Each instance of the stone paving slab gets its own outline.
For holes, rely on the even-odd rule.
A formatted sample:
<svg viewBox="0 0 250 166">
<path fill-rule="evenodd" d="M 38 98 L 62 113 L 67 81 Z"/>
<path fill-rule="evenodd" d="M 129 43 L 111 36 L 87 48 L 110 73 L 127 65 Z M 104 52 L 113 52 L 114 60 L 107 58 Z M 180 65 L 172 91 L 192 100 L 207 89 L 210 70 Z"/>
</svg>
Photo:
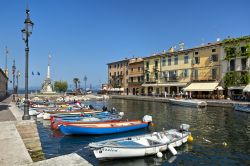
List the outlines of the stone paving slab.
<svg viewBox="0 0 250 166">
<path fill-rule="evenodd" d="M 82 158 L 82 157 L 75 153 L 71 153 L 71 154 L 61 156 L 45 160 L 29 164 L 25 165 L 28 166 L 60 166 L 64 165 L 71 166 L 92 166 L 91 164 Z"/>
<path fill-rule="evenodd" d="M 0 122 L 0 128 L 1 126 L 0 135 L 0 165 L 3 166 L 12 166 L 26 164 L 31 163 L 33 162 L 16 128 L 14 122 Z"/>
</svg>

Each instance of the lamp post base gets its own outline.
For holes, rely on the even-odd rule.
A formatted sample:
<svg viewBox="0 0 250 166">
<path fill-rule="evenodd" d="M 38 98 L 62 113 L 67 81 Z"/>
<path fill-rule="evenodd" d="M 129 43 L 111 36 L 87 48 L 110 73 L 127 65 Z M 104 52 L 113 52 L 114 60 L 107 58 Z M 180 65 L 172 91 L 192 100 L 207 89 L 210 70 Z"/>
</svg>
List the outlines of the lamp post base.
<svg viewBox="0 0 250 166">
<path fill-rule="evenodd" d="M 31 116 L 30 118 L 29 111 L 29 107 L 27 102 L 25 100 L 24 109 L 24 115 L 22 116 L 22 120 L 30 120 Z"/>
<path fill-rule="evenodd" d="M 22 120 L 30 120 L 31 119 L 30 115 L 23 115 L 22 118 Z"/>
</svg>

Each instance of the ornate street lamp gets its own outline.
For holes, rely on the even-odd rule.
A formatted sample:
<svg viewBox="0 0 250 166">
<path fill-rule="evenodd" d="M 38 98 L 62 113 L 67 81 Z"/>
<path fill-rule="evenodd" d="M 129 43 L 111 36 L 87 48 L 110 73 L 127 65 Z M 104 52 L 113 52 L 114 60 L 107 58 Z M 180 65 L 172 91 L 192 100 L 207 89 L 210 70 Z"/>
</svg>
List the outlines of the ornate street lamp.
<svg viewBox="0 0 250 166">
<path fill-rule="evenodd" d="M 15 72 L 16 68 L 15 64 L 15 60 L 13 60 L 12 72 L 13 78 L 13 97 L 12 101 L 15 102 Z"/>
<path fill-rule="evenodd" d="M 16 94 L 18 98 L 18 85 L 19 81 L 18 83 L 20 76 L 20 71 L 18 69 L 16 77 L 17 84 L 16 82 Z"/>
<path fill-rule="evenodd" d="M 28 9 L 26 9 L 26 18 L 24 22 L 25 26 L 24 29 L 21 30 L 23 35 L 23 39 L 26 45 L 25 51 L 26 55 L 25 66 L 25 93 L 24 110 L 24 114 L 22 118 L 24 120 L 29 120 L 30 118 L 29 112 L 28 89 L 28 63 L 29 47 L 29 38 L 32 33 L 33 28 L 34 24 L 31 20 L 29 14 L 30 10 Z"/>
</svg>

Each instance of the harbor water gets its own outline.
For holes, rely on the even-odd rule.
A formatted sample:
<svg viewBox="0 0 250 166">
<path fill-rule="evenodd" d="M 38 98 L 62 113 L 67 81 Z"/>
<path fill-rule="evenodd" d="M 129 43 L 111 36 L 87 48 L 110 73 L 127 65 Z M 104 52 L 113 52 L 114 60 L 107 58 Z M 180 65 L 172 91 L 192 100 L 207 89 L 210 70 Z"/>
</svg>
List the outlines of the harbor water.
<svg viewBox="0 0 250 166">
<path fill-rule="evenodd" d="M 125 133 L 105 135 L 101 136 L 64 136 L 58 131 L 52 131 L 50 128 L 50 121 L 37 120 L 38 129 L 43 150 L 46 158 L 50 158 L 75 152 L 87 160 L 94 165 L 110 165 L 124 166 L 133 165 L 137 166 L 150 165 L 167 165 L 171 164 L 178 165 L 250 165 L 250 114 L 234 111 L 230 109 L 226 109 L 219 107 L 210 107 L 201 109 L 177 106 L 164 103 L 139 101 L 131 100 L 111 99 L 107 101 L 89 101 L 84 104 L 90 104 L 101 107 L 104 105 L 108 106 L 109 108 L 114 107 L 119 111 L 125 112 L 124 119 L 140 119 L 145 115 L 153 115 L 153 124 L 149 128 Z M 162 158 L 158 158 L 157 156 L 149 156 L 141 158 L 135 158 L 100 161 L 96 159 L 92 151 L 87 147 L 90 142 L 100 141 L 114 138 L 130 136 L 151 132 L 171 129 L 174 128 L 178 128 L 183 123 L 191 125 L 190 130 L 194 139 L 192 143 L 185 144 L 179 148 L 177 148 L 178 153 L 175 157 L 168 151 L 164 152 Z"/>
</svg>

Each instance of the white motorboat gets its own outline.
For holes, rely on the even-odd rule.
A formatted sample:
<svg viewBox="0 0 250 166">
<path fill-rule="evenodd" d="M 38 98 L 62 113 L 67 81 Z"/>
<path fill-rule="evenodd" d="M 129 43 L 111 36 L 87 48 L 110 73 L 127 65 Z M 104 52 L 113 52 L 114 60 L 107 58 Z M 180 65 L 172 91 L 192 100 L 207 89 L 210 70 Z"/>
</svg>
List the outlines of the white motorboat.
<svg viewBox="0 0 250 166">
<path fill-rule="evenodd" d="M 167 131 L 157 132 L 150 134 L 141 135 L 137 136 L 114 139 L 99 142 L 91 143 L 90 142 L 89 146 L 93 151 L 96 158 L 101 160 L 104 159 L 122 158 L 137 157 L 141 157 L 151 155 L 158 154 L 169 149 L 172 154 L 174 155 L 178 154 L 174 147 L 178 147 L 187 142 L 188 138 L 191 134 L 188 130 L 190 125 L 184 124 L 180 125 L 181 130 L 172 129 Z"/>
<path fill-rule="evenodd" d="M 200 107 L 198 108 L 202 107 L 206 107 L 207 106 L 207 102 L 205 101 L 194 99 L 169 99 L 169 102 L 172 104 L 184 106 L 193 107 Z"/>
</svg>

